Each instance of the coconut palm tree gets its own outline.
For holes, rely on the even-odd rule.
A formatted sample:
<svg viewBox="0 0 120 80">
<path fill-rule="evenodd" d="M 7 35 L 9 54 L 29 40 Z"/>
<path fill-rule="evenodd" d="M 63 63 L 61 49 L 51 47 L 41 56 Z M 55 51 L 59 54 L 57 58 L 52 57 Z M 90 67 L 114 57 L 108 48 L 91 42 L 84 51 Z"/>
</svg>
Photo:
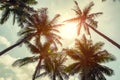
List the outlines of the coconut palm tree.
<svg viewBox="0 0 120 80">
<path fill-rule="evenodd" d="M 48 41 L 54 44 L 54 47 L 55 45 L 57 49 L 57 47 L 56 43 L 60 44 L 61 46 L 62 44 L 60 41 L 61 37 L 55 33 L 59 32 L 57 29 L 58 26 L 61 26 L 61 24 L 56 24 L 56 21 L 59 16 L 58 14 L 51 20 L 49 20 L 47 14 L 47 9 L 45 8 L 43 8 L 39 10 L 39 15 L 38 12 L 34 14 L 31 16 L 33 18 L 29 18 L 27 22 L 26 23 L 26 27 L 22 28 L 20 32 L 18 32 L 18 36 L 19 35 L 22 37 L 17 41 L 18 42 L 13 45 L 0 52 L 0 56 L 7 52 L 8 51 L 14 48 L 19 45 L 28 41 L 29 41 L 34 38 L 35 41 L 34 42 L 38 48 L 38 44 L 39 46 L 39 50 L 40 48 L 41 43 L 40 40 L 41 42 L 41 37 L 44 36 L 44 37 L 47 43 L 47 41 Z"/>
<path fill-rule="evenodd" d="M 32 80 L 35 80 L 35 78 L 42 77 L 43 75 L 47 75 L 48 74 L 50 76 L 51 80 L 56 80 L 56 76 L 57 77 L 61 80 L 68 79 L 68 75 L 66 74 L 64 70 L 66 66 L 62 64 L 64 63 L 66 59 L 66 55 L 61 54 L 55 51 L 58 51 L 52 47 L 51 48 L 51 44 L 52 43 L 48 42 L 41 46 L 42 49 L 40 50 L 32 44 L 28 42 L 28 45 L 27 45 L 30 50 L 33 54 L 39 54 L 39 55 L 31 57 L 28 57 L 21 59 L 16 60 L 13 64 L 13 66 L 21 66 L 19 67 L 26 65 L 26 64 L 34 62 L 39 61 L 37 67 L 36 65 L 36 69 L 33 75 L 33 76 Z M 45 72 L 41 73 L 42 68 L 43 70 L 44 68 Z"/>
<path fill-rule="evenodd" d="M 44 63 L 46 64 L 42 65 L 41 69 L 42 69 L 46 70 L 44 72 L 39 74 L 39 75 L 36 76 L 36 78 L 41 77 L 46 75 L 50 75 L 49 76 L 51 80 L 56 80 L 58 78 L 60 80 L 65 80 L 63 79 L 67 80 L 66 79 L 68 80 L 68 76 L 64 69 L 67 67 L 63 64 L 65 62 L 67 58 L 66 59 L 66 55 L 59 53 L 53 53 L 52 57 L 51 55 L 50 57 L 51 61 L 50 63 L 49 59 L 45 59 Z"/>
<path fill-rule="evenodd" d="M 13 23 L 14 25 L 15 21 L 16 18 L 19 23 L 19 25 L 23 27 L 23 25 L 24 27 L 23 22 L 25 22 L 25 18 L 30 16 L 29 12 L 30 14 L 30 11 L 34 11 L 33 8 L 28 6 L 28 5 L 32 5 L 37 3 L 37 1 L 35 0 L 1 0 L 0 3 L 0 8 L 2 11 L 2 15 L 0 23 L 2 24 L 7 21 L 11 13 L 13 14 Z"/>
<path fill-rule="evenodd" d="M 108 37 L 102 33 L 97 30 L 96 27 L 97 29 L 97 24 L 98 22 L 94 20 L 96 17 L 102 14 L 102 12 L 92 13 L 90 13 L 90 11 L 92 7 L 93 5 L 94 7 L 94 3 L 92 2 L 86 7 L 82 10 L 84 11 L 81 10 L 77 2 L 75 0 L 76 8 L 74 10 L 77 16 L 74 18 L 67 20 L 65 21 L 69 22 L 74 21 L 78 21 L 79 23 L 77 27 L 78 27 L 78 31 L 77 32 L 79 36 L 81 28 L 82 27 L 84 27 L 84 29 L 89 36 L 90 34 L 89 28 L 91 28 L 91 29 L 102 37 L 104 38 L 115 46 L 120 49 L 120 45 L 113 40 Z"/>
<path fill-rule="evenodd" d="M 75 59 L 75 62 L 67 67 L 66 70 L 67 71 L 68 71 L 70 75 L 73 75 L 78 73 L 81 79 L 82 80 L 106 80 L 105 76 L 103 75 L 107 75 L 109 76 L 113 75 L 113 70 L 110 68 L 106 66 L 102 65 L 101 64 L 101 63 L 105 63 L 106 62 L 115 60 L 115 57 L 109 53 L 105 50 L 102 50 L 103 43 L 101 42 L 99 42 L 93 45 L 92 41 L 88 40 L 82 41 L 84 40 L 79 41 L 81 40 L 76 40 L 75 47 L 76 48 L 70 49 L 66 49 L 66 52 L 70 58 L 71 57 L 74 61 Z"/>
<path fill-rule="evenodd" d="M 28 40 L 24 41 L 24 42 L 33 53 L 36 53 L 40 55 L 39 57 L 39 61 L 37 65 L 34 73 L 33 76 L 32 80 L 35 80 L 36 75 L 38 74 L 40 69 L 41 63 L 41 62 L 45 60 L 46 58 L 50 60 L 49 56 L 51 52 L 51 50 L 57 50 L 57 46 L 56 43 L 60 44 L 61 46 L 62 44 L 59 40 L 62 38 L 55 33 L 56 32 L 60 32 L 56 29 L 57 28 L 55 27 L 60 25 L 55 25 L 55 21 L 59 16 L 60 15 L 56 15 L 52 20 L 53 21 L 49 21 L 48 19 L 47 12 L 47 8 L 43 8 L 41 9 L 40 9 L 38 13 L 33 15 L 32 16 L 32 21 L 30 17 L 30 19 L 27 23 L 27 26 L 29 27 L 22 28 L 20 32 L 19 33 L 20 37 L 21 36 L 20 42 L 21 41 L 27 37 L 29 37 L 26 39 Z M 34 37 L 34 43 L 33 41 L 31 45 L 31 41 Z M 43 44 L 42 39 L 45 39 L 45 41 Z M 27 36 L 32 36 L 30 37 Z M 43 37 L 45 38 L 42 38 Z"/>
<path fill-rule="evenodd" d="M 34 40 L 34 44 L 36 44 L 36 45 L 39 49 L 42 42 L 42 38 L 44 38 L 45 42 L 49 42 L 53 43 L 56 48 L 57 48 L 56 42 L 57 43 L 61 45 L 63 44 L 60 42 L 60 39 L 63 39 L 58 35 L 56 33 L 60 32 L 57 30 L 58 26 L 61 26 L 61 24 L 56 24 L 56 22 L 55 22 L 60 15 L 59 14 L 55 15 L 55 17 L 50 21 L 48 18 L 47 12 L 47 8 L 43 8 L 41 9 L 36 13 L 38 14 L 33 14 L 32 17 L 33 19 L 28 21 L 27 26 L 29 27 L 22 28 L 20 32 L 18 34 L 23 37 L 20 39 L 23 39 L 28 36 L 31 35 L 35 35 L 33 36 L 35 41 Z M 33 38 L 29 39 L 29 42 L 31 39 Z"/>
<path fill-rule="evenodd" d="M 90 4 L 84 8 L 83 11 L 81 10 L 77 2 L 78 1 L 74 1 L 76 6 L 75 5 L 75 9 L 72 9 L 75 11 L 76 15 L 76 17 L 65 21 L 69 22 L 74 21 L 78 21 L 79 23 L 77 27 L 78 27 L 78 31 L 77 32 L 79 36 L 80 34 L 81 28 L 83 27 L 85 31 L 89 36 L 90 34 L 90 32 L 88 26 L 84 23 L 89 23 L 87 24 L 94 26 L 92 27 L 97 28 L 97 21 L 95 21 L 95 18 L 100 15 L 102 14 L 102 12 L 92 13 L 90 13 L 91 8 L 95 5 L 94 4 L 93 2 L 88 3 Z"/>
<path fill-rule="evenodd" d="M 28 48 L 29 48 L 33 55 L 34 55 L 36 56 L 28 57 L 21 59 L 16 60 L 13 64 L 13 66 L 21 66 L 19 67 L 26 65 L 26 64 L 38 61 L 38 63 L 36 67 L 35 72 L 34 72 L 32 80 L 35 80 L 36 74 L 37 76 L 39 72 L 40 70 L 41 65 L 42 67 L 41 62 L 45 63 L 44 62 L 45 59 L 49 59 L 49 63 L 51 61 L 49 57 L 51 54 L 52 50 L 56 50 L 52 48 L 51 49 L 51 44 L 52 43 L 48 42 L 41 46 L 41 49 L 37 48 L 34 44 L 27 41 L 26 40 L 26 44 Z M 36 55 L 37 53 L 37 57 Z"/>
</svg>

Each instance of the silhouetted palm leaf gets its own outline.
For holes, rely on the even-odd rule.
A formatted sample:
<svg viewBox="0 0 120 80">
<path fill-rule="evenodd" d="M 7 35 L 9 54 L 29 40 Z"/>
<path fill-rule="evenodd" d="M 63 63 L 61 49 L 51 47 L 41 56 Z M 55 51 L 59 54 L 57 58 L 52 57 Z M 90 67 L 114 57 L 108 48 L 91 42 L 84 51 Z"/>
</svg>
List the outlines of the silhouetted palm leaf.
<svg viewBox="0 0 120 80">
<path fill-rule="evenodd" d="M 32 57 L 28 57 L 21 59 L 16 60 L 12 65 L 15 66 L 19 66 L 20 67 L 25 65 L 29 63 L 32 63 L 38 60 L 39 58 L 39 56 L 34 56 Z"/>
</svg>

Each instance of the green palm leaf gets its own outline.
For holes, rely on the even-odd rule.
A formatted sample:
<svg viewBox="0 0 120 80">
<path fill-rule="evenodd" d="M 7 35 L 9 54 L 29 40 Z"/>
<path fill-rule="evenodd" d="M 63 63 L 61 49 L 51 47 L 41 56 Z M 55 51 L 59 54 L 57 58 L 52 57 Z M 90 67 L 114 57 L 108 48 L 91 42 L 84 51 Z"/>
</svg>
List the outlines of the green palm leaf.
<svg viewBox="0 0 120 80">
<path fill-rule="evenodd" d="M 16 60 L 12 65 L 13 66 L 19 66 L 20 67 L 25 65 L 29 63 L 32 63 L 38 60 L 39 58 L 39 56 L 34 56 L 32 57 L 28 57 L 21 59 Z"/>
</svg>

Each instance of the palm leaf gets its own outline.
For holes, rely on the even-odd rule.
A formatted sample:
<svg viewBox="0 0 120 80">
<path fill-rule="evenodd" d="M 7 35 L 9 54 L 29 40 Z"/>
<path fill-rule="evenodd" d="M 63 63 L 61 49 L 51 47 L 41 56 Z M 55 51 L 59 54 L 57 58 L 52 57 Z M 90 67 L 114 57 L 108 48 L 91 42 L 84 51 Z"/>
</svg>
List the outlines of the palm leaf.
<svg viewBox="0 0 120 80">
<path fill-rule="evenodd" d="M 102 48 L 104 45 L 104 43 L 102 42 L 98 42 L 92 46 L 91 49 L 93 49 L 94 52 L 92 53 L 95 53 L 102 49 Z"/>
<path fill-rule="evenodd" d="M 114 73 L 114 71 L 108 67 L 99 65 L 96 66 L 98 67 L 100 71 L 109 76 L 113 75 Z"/>
<path fill-rule="evenodd" d="M 29 42 L 27 40 L 25 43 L 33 54 L 36 54 L 34 53 L 39 54 L 40 54 L 40 49 L 39 49 L 35 46 Z"/>
<path fill-rule="evenodd" d="M 74 1 L 75 5 L 76 3 L 75 9 L 73 9 L 76 13 L 77 14 L 80 16 L 82 13 L 81 9 L 80 9 L 78 4 L 77 1 Z"/>
<path fill-rule="evenodd" d="M 7 20 L 9 17 L 10 13 L 10 9 L 8 8 L 7 7 L 2 15 L 0 23 L 2 24 L 7 21 Z"/>
<path fill-rule="evenodd" d="M 80 60 L 81 58 L 81 56 L 78 52 L 78 51 L 71 49 L 70 50 L 66 50 L 66 54 L 74 60 Z"/>
<path fill-rule="evenodd" d="M 23 2 L 29 5 L 34 5 L 38 3 L 36 0 L 22 0 Z"/>
<path fill-rule="evenodd" d="M 88 15 L 88 19 L 91 18 L 95 18 L 103 14 L 103 12 L 99 12 L 95 13 L 92 13 Z"/>
<path fill-rule="evenodd" d="M 77 21 L 77 23 L 80 19 L 80 17 L 74 17 L 76 18 L 72 18 L 64 21 L 65 22 L 73 22 Z"/>
<path fill-rule="evenodd" d="M 35 29 L 31 27 L 26 27 L 22 28 L 18 33 L 18 37 L 19 36 L 25 35 L 23 36 L 34 33 L 35 31 Z"/>
<path fill-rule="evenodd" d="M 14 26 L 15 22 L 16 15 L 14 11 L 13 16 L 13 24 Z"/>
<path fill-rule="evenodd" d="M 55 24 L 50 27 L 52 28 L 57 28 L 64 25 L 65 24 Z"/>
<path fill-rule="evenodd" d="M 79 72 L 81 68 L 81 64 L 78 62 L 76 62 L 72 64 L 65 68 L 65 71 L 69 73 L 69 75 L 74 75 L 75 73 L 79 73 Z"/>
<path fill-rule="evenodd" d="M 25 65 L 29 63 L 32 63 L 38 60 L 39 58 L 39 56 L 34 56 L 32 57 L 28 57 L 21 59 L 16 60 L 12 65 L 13 66 L 19 66 L 20 67 Z"/>
<path fill-rule="evenodd" d="M 95 60 L 100 63 L 104 62 L 113 61 L 115 60 L 115 57 L 107 52 L 106 50 L 102 50 L 104 51 L 100 51 L 94 55 Z"/>
<path fill-rule="evenodd" d="M 87 5 L 83 11 L 84 15 L 88 15 L 92 7 L 93 5 L 94 7 L 94 3 L 92 2 L 90 2 L 88 6 Z"/>
<path fill-rule="evenodd" d="M 60 14 L 56 14 L 54 18 L 51 20 L 49 24 L 53 24 L 57 21 L 55 20 L 60 17 Z"/>
</svg>

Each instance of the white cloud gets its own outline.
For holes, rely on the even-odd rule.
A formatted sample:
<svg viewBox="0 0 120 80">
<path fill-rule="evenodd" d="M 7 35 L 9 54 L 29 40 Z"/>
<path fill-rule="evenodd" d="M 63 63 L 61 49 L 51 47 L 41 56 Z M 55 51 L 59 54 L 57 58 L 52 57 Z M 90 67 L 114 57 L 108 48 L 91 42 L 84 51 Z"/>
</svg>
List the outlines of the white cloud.
<svg viewBox="0 0 120 80">
<path fill-rule="evenodd" d="M 32 78 L 32 76 L 34 72 L 36 65 L 36 63 L 29 64 L 22 67 L 12 67 L 12 63 L 17 59 L 13 57 L 11 57 L 11 56 L 7 54 L 8 55 L 1 56 L 0 59 L 0 68 L 1 66 L 0 71 L 2 70 L 2 73 L 0 73 L 0 80 L 15 80 L 13 79 L 18 80 L 31 80 Z M 48 77 L 43 77 L 45 78 L 39 78 L 41 79 L 44 80 L 42 79 L 49 80 Z"/>
<path fill-rule="evenodd" d="M 2 44 L 6 46 L 10 46 L 10 42 L 5 38 L 6 37 L 0 36 L 0 44 Z"/>
<path fill-rule="evenodd" d="M 7 78 L 2 78 L 4 77 L 0 78 L 0 80 L 11 80 L 13 79 L 9 77 Z"/>
</svg>

